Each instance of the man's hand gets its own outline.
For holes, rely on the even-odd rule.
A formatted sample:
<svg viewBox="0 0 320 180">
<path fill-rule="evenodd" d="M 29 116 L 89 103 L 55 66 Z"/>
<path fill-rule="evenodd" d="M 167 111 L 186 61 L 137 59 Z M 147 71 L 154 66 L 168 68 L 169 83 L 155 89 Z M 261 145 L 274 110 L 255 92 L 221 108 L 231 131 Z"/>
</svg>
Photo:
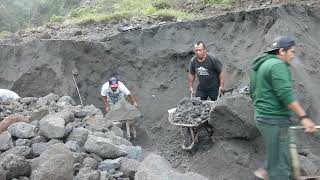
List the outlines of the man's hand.
<svg viewBox="0 0 320 180">
<path fill-rule="evenodd" d="M 313 133 L 317 131 L 316 126 L 316 124 L 309 118 L 305 118 L 301 120 L 301 124 L 302 124 L 305 130 L 304 131 L 308 133 Z"/>
<path fill-rule="evenodd" d="M 222 96 L 224 93 L 224 89 L 221 85 L 219 88 L 219 92 Z"/>
<path fill-rule="evenodd" d="M 134 106 L 137 108 L 138 108 L 138 106 L 137 102 L 134 102 L 133 105 Z"/>
<path fill-rule="evenodd" d="M 110 107 L 108 106 L 106 106 L 105 111 L 108 113 L 110 111 Z"/>
<path fill-rule="evenodd" d="M 191 97 L 193 97 L 193 93 L 194 93 L 193 87 L 189 87 L 189 92 L 190 90 Z"/>
</svg>

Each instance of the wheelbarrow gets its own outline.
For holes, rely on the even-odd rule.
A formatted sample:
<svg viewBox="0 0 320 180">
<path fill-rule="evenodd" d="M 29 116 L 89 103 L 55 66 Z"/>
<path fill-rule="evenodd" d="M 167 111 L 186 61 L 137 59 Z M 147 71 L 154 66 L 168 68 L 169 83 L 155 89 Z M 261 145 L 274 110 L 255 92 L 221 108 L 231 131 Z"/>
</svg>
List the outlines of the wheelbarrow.
<svg viewBox="0 0 320 180">
<path fill-rule="evenodd" d="M 183 144 L 182 143 L 182 148 L 185 150 L 191 150 L 198 141 L 199 130 L 198 132 L 198 130 L 202 127 L 204 127 L 208 133 L 208 134 L 212 134 L 211 133 L 207 127 L 206 127 L 205 127 L 208 121 L 208 119 L 202 121 L 202 122 L 195 124 L 188 124 L 176 123 L 172 121 L 173 119 L 173 114 L 175 113 L 177 108 L 173 108 L 168 110 L 168 115 L 169 113 L 168 119 L 170 123 L 176 126 L 180 126 L 181 128 L 181 132 L 184 136 L 183 130 L 185 129 L 189 131 L 191 136 L 191 144 L 188 146 L 187 147 Z M 215 102 L 213 101 L 204 101 L 204 103 L 208 103 L 209 104 Z M 210 116 L 209 117 L 210 119 Z"/>
<path fill-rule="evenodd" d="M 289 130 L 290 136 L 290 147 L 289 145 L 290 150 L 292 165 L 293 175 L 295 180 L 310 180 L 308 179 L 320 180 L 320 175 L 309 175 L 305 176 L 301 175 L 300 165 L 298 157 L 298 153 L 297 146 L 296 141 L 297 143 L 296 137 L 294 133 L 294 131 L 298 130 L 302 130 L 305 128 L 302 126 L 291 126 Z M 320 126 L 316 126 L 317 129 L 320 129 Z"/>
</svg>

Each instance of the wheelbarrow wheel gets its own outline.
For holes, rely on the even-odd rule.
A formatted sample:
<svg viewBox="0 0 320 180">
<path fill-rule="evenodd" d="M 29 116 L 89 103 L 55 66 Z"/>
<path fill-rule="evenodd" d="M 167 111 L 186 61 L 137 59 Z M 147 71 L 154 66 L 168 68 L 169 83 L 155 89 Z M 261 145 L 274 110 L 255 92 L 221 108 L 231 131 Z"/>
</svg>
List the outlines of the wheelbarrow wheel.
<svg viewBox="0 0 320 180">
<path fill-rule="evenodd" d="M 191 133 L 189 128 L 185 127 L 182 128 L 182 133 L 184 137 L 184 147 L 190 147 L 192 143 L 192 138 Z"/>
</svg>

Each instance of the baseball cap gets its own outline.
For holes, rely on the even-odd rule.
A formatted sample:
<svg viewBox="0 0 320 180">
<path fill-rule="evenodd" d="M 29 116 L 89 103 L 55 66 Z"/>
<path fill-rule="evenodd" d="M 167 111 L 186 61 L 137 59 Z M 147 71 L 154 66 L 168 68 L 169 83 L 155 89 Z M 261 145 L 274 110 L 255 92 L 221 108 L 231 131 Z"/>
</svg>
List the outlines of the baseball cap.
<svg viewBox="0 0 320 180">
<path fill-rule="evenodd" d="M 275 38 L 272 43 L 267 49 L 265 52 L 269 52 L 282 48 L 286 48 L 290 47 L 295 46 L 295 42 L 294 39 L 288 36 L 281 36 L 276 38 Z"/>
<path fill-rule="evenodd" d="M 109 86 L 115 88 L 116 86 L 117 88 L 119 84 L 118 83 L 118 79 L 114 77 L 113 77 L 109 79 Z"/>
</svg>

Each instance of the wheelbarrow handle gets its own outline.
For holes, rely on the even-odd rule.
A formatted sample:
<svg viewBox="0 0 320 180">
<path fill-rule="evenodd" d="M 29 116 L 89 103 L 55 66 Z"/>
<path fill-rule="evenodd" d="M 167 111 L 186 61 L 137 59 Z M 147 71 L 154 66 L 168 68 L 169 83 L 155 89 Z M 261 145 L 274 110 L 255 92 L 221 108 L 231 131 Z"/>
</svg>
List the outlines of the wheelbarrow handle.
<svg viewBox="0 0 320 180">
<path fill-rule="evenodd" d="M 299 130 L 300 129 L 304 129 L 304 127 L 302 126 L 291 126 L 290 129 Z M 320 126 L 315 126 L 316 129 L 320 129 Z"/>
</svg>

